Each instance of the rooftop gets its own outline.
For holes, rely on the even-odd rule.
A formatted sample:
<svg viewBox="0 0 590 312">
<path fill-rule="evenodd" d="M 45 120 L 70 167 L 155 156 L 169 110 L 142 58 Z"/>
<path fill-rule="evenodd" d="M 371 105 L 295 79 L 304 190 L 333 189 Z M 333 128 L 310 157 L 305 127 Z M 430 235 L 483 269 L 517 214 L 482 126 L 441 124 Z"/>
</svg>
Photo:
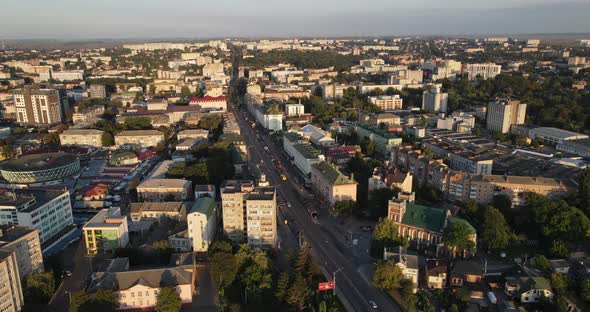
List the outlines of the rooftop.
<svg viewBox="0 0 590 312">
<path fill-rule="evenodd" d="M 161 132 L 157 130 L 124 130 L 126 131 L 122 131 L 119 133 L 115 135 L 118 136 L 138 136 L 157 135 L 163 135 L 162 132 Z"/>
<path fill-rule="evenodd" d="M 107 227 L 118 228 L 125 220 L 127 216 L 121 216 L 119 208 L 112 208 L 108 209 L 103 209 L 100 211 L 84 225 L 84 228 L 103 228 Z"/>
<path fill-rule="evenodd" d="M 89 288 L 89 292 L 94 292 L 100 289 L 121 290 L 125 290 L 137 285 L 143 285 L 151 288 L 170 287 L 174 287 L 180 285 L 190 284 L 192 280 L 192 272 L 186 270 L 182 267 L 177 266 L 177 267 L 142 270 L 106 273 L 93 283 Z"/>
<path fill-rule="evenodd" d="M 569 179 L 545 178 L 540 177 L 520 176 L 492 175 L 476 175 L 472 177 L 472 181 L 479 182 L 504 183 L 541 186 L 550 187 L 561 187 L 559 186 L 575 188 L 577 185 L 573 180 Z"/>
<path fill-rule="evenodd" d="M 317 159 L 320 154 L 321 156 L 321 152 L 312 146 L 312 145 L 304 143 L 305 144 L 297 144 L 293 145 L 293 146 L 297 152 L 307 159 Z"/>
<path fill-rule="evenodd" d="M 329 183 L 333 185 L 356 184 L 354 180 L 348 177 L 341 173 L 341 172 L 324 161 L 322 161 L 312 166 L 325 178 Z"/>
<path fill-rule="evenodd" d="M 24 207 L 18 210 L 21 212 L 31 212 L 37 209 L 43 205 L 58 197 L 62 195 L 68 191 L 60 190 L 29 190 L 26 189 L 22 190 L 15 190 L 16 200 L 13 196 L 11 192 L 6 192 L 0 196 L 0 207 L 17 207 L 15 208 Z M 26 207 L 22 206 L 26 204 Z"/>
<path fill-rule="evenodd" d="M 213 214 L 217 206 L 217 204 L 215 200 L 209 197 L 205 196 L 206 197 L 201 197 L 197 199 L 190 210 L 189 214 L 192 213 L 199 213 L 204 215 L 209 219 Z"/>
<path fill-rule="evenodd" d="M 444 229 L 447 216 L 447 210 L 445 209 L 431 207 L 419 205 L 408 202 L 406 204 L 406 210 L 403 216 L 401 223 L 405 225 L 426 229 L 433 232 L 437 232 L 441 233 Z"/>
<path fill-rule="evenodd" d="M 66 135 L 101 135 L 105 132 L 104 131 L 95 129 L 68 129 L 70 130 L 66 130 L 61 134 Z"/>
<path fill-rule="evenodd" d="M 57 153 L 31 154 L 9 160 L 0 165 L 0 169 L 3 170 L 21 172 L 43 170 L 62 167 L 77 161 L 78 157 L 76 155 L 61 152 Z"/>
<path fill-rule="evenodd" d="M 382 129 L 375 125 L 369 124 L 360 124 L 358 127 L 366 130 L 373 133 L 386 139 L 397 139 L 398 137 L 393 133 L 388 132 L 384 129 Z"/>
<path fill-rule="evenodd" d="M 137 188 L 157 188 L 155 189 L 162 188 L 186 188 L 190 186 L 191 182 L 187 180 L 181 179 L 148 179 L 139 184 Z"/>
<path fill-rule="evenodd" d="M 276 190 L 275 187 L 256 187 L 246 196 L 247 200 L 271 200 L 275 199 Z"/>
<path fill-rule="evenodd" d="M 36 229 L 29 227 L 16 225 L 12 226 L 8 225 L 0 225 L 0 248 L 20 239 L 21 238 L 33 232 L 37 231 Z"/>
<path fill-rule="evenodd" d="M 163 211 L 168 212 L 177 212 L 181 211 L 186 204 L 183 202 L 145 202 L 141 203 L 131 203 L 129 206 L 131 213 L 139 213 L 143 211 L 148 212 L 159 212 Z"/>
</svg>

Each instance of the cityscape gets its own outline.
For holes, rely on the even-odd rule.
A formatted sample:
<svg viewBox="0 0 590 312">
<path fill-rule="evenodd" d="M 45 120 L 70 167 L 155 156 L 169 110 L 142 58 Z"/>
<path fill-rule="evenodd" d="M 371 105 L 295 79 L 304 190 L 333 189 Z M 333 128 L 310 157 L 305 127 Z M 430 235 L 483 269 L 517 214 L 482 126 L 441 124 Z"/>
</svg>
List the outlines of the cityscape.
<svg viewBox="0 0 590 312">
<path fill-rule="evenodd" d="M 532 311 L 590 312 L 590 32 L 584 3 L 564 3 L 570 14 L 553 1 L 538 5 L 526 0 L 503 18 L 508 3 L 470 4 L 468 12 L 491 12 L 479 22 L 454 12 L 459 21 L 434 19 L 416 24 L 417 4 L 401 4 L 398 22 L 381 21 L 382 11 L 374 14 L 374 24 L 355 21 L 347 14 L 357 9 L 360 19 L 370 19 L 360 5 L 349 3 L 318 3 L 315 11 L 297 21 L 294 16 L 303 10 L 292 3 L 271 2 L 202 4 L 202 22 L 173 20 L 197 9 L 192 3 L 168 13 L 158 1 L 148 1 L 134 12 L 145 17 L 122 16 L 111 2 L 100 6 L 90 0 L 87 9 L 59 0 L 52 9 L 42 4 L 0 4 L 13 13 L 0 23 L 0 312 L 175 311 L 231 312 L 252 311 L 390 311 L 395 312 Z M 58 19 L 22 23 L 23 10 L 36 5 Z M 424 2 L 445 12 L 455 4 Z M 371 0 L 376 12 L 391 5 Z M 543 12 L 554 10 L 554 25 Z M 69 9 L 82 11 L 68 20 Z M 270 7 L 284 5 L 284 14 Z M 155 32 L 153 23 L 166 23 Z"/>
</svg>

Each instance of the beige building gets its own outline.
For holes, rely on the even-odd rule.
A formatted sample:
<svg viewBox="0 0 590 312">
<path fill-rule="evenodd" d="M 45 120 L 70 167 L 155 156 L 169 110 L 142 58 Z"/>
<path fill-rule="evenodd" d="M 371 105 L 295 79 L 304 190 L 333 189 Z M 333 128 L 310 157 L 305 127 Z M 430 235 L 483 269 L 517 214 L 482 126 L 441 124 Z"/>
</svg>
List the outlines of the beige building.
<svg viewBox="0 0 590 312">
<path fill-rule="evenodd" d="M 489 130 L 504 133 L 509 133 L 511 125 L 519 125 L 525 123 L 526 112 L 527 104 L 521 103 L 517 100 L 497 100 L 489 103 L 487 110 L 487 123 L 486 128 Z"/>
<path fill-rule="evenodd" d="M 160 219 L 164 217 L 179 220 L 184 220 L 186 216 L 187 210 L 187 205 L 183 202 L 173 201 L 175 202 L 153 202 L 131 203 L 129 206 L 130 212 L 130 216 L 132 221 L 139 221 L 146 218 L 153 219 Z"/>
<path fill-rule="evenodd" d="M 351 200 L 356 201 L 358 183 L 356 183 L 353 179 L 346 176 L 326 162 L 322 161 L 312 166 L 311 175 L 311 181 L 314 191 L 320 195 L 325 200 L 332 205 L 339 201 Z"/>
<path fill-rule="evenodd" d="M 0 249 L 0 311 L 5 312 L 17 312 L 21 311 L 24 301 L 22 290 L 21 279 L 19 275 L 17 256 L 15 251 L 4 249 Z"/>
<path fill-rule="evenodd" d="M 217 204 L 213 198 L 205 196 L 198 198 L 187 215 L 188 232 L 188 236 L 193 252 L 206 252 L 209 246 L 213 241 L 216 233 L 217 215 Z"/>
<path fill-rule="evenodd" d="M 74 107 L 74 112 L 72 115 L 72 120 L 74 124 L 84 123 L 85 122 L 90 123 L 98 119 L 104 114 L 105 110 L 104 106 L 100 105 L 96 105 L 88 108 L 82 111 L 79 111 L 78 106 Z"/>
<path fill-rule="evenodd" d="M 439 87 L 434 87 L 429 91 L 424 91 L 423 93 L 422 110 L 429 112 L 447 112 L 448 93 L 442 93 Z"/>
<path fill-rule="evenodd" d="M 243 243 L 246 236 L 246 225 L 245 202 L 246 194 L 254 189 L 254 185 L 252 181 L 246 181 L 228 180 L 221 185 L 220 192 L 222 204 L 223 229 L 227 236 L 235 243 Z"/>
<path fill-rule="evenodd" d="M 153 201 L 157 202 L 168 201 L 183 201 L 189 199 L 192 193 L 192 185 L 191 181 L 180 179 L 147 179 L 137 186 L 138 199 L 141 201 Z"/>
<path fill-rule="evenodd" d="M 483 80 L 491 79 L 500 74 L 501 70 L 501 65 L 497 65 L 493 63 L 483 63 L 479 64 L 467 64 L 468 80 L 476 80 L 477 76 L 480 76 Z"/>
<path fill-rule="evenodd" d="M 126 145 L 134 145 L 142 147 L 153 147 L 159 144 L 164 144 L 164 137 L 163 133 L 157 130 L 127 130 L 119 133 L 115 135 L 115 146 L 120 147 Z"/>
<path fill-rule="evenodd" d="M 71 129 L 63 132 L 59 135 L 60 139 L 61 146 L 68 146 L 72 145 L 79 146 L 102 147 L 102 139 L 105 132 L 100 130 L 92 129 Z"/>
<path fill-rule="evenodd" d="M 25 278 L 29 273 L 36 272 L 42 272 L 44 268 L 41 246 L 38 229 L 36 229 L 24 226 L 14 226 L 2 225 L 0 228 L 0 249 L 10 250 L 15 251 L 19 270 L 19 274 L 21 279 Z"/>
<path fill-rule="evenodd" d="M 380 109 L 385 111 L 396 110 L 402 109 L 403 103 L 403 99 L 398 95 L 392 95 L 390 96 L 379 96 L 369 97 L 369 101 L 373 104 L 378 106 Z"/>
<path fill-rule="evenodd" d="M 26 86 L 22 89 L 14 90 L 13 95 L 15 106 L 17 121 L 19 124 L 40 126 L 47 126 L 62 123 L 63 117 L 60 96 L 58 91 L 54 89 L 41 89 L 36 86 Z"/>
</svg>

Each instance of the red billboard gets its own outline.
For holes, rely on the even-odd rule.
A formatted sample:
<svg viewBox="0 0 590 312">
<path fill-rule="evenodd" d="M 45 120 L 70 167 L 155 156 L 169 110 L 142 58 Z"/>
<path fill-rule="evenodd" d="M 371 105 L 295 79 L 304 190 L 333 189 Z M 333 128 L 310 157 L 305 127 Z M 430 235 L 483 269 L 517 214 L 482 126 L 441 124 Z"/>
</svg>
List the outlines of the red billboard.
<svg viewBox="0 0 590 312">
<path fill-rule="evenodd" d="M 334 289 L 334 282 L 323 282 L 318 284 L 318 290 L 321 291 L 329 290 Z"/>
</svg>

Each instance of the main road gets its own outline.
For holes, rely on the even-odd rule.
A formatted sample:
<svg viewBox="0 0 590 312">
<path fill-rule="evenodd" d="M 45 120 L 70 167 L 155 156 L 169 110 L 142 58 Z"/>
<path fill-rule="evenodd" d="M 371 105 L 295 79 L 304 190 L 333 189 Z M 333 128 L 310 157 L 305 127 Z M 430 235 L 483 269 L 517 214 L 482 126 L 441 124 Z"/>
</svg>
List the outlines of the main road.
<svg viewBox="0 0 590 312">
<path fill-rule="evenodd" d="M 399 307 L 384 293 L 372 285 L 371 281 L 359 271 L 360 266 L 372 262 L 365 257 L 356 258 L 351 248 L 338 239 L 335 230 L 328 228 L 335 223 L 328 214 L 320 209 L 320 219 L 313 219 L 306 209 L 305 205 L 316 201 L 311 194 L 304 190 L 302 186 L 297 183 L 296 173 L 283 155 L 281 150 L 271 142 L 269 138 L 259 126 L 253 129 L 251 115 L 245 120 L 248 114 L 244 108 L 238 109 L 232 106 L 235 115 L 248 149 L 249 156 L 251 163 L 258 164 L 259 169 L 264 173 L 271 184 L 277 187 L 278 197 L 287 205 L 280 205 L 279 212 L 279 222 L 283 222 L 283 218 L 288 219 L 292 226 L 296 227 L 294 235 L 301 233 L 312 249 L 312 254 L 319 266 L 323 268 L 326 275 L 331 275 L 336 271 L 336 293 L 348 309 L 354 311 L 373 311 L 368 301 L 374 301 L 379 306 L 378 310 L 389 311 L 400 311 Z M 279 170 L 273 165 L 272 159 L 278 159 L 287 170 L 283 172 L 287 177 L 287 181 L 282 181 Z"/>
</svg>

